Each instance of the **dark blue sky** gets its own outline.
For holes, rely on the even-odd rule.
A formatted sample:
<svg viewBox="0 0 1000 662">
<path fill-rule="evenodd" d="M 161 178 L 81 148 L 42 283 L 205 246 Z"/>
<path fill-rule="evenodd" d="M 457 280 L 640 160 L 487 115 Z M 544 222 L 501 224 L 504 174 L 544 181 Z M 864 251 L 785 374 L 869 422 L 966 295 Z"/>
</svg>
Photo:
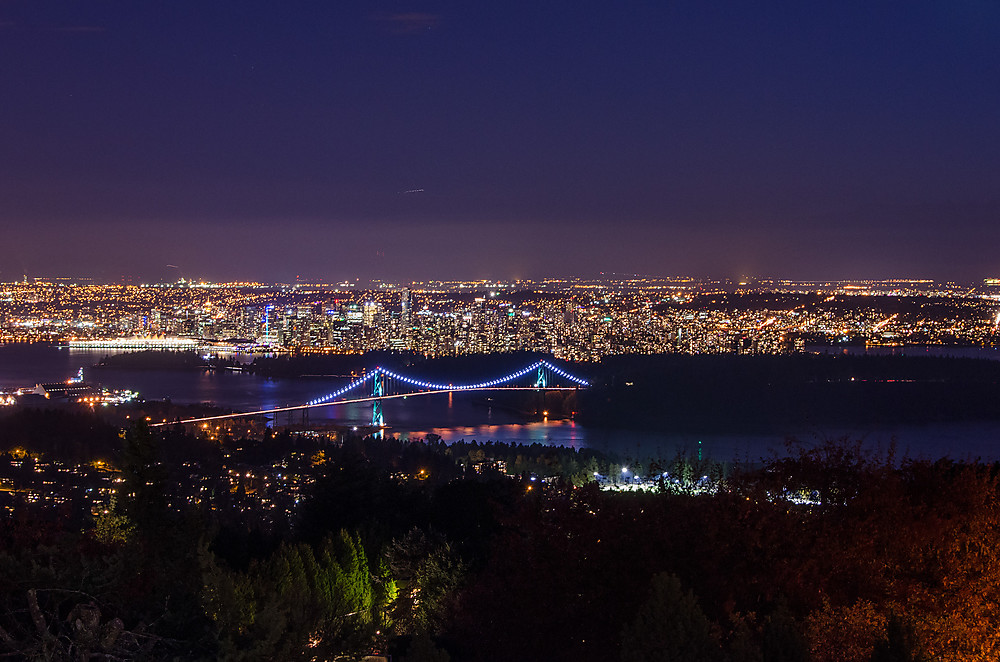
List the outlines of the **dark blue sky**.
<svg viewBox="0 0 1000 662">
<path fill-rule="evenodd" d="M 163 278 L 176 274 L 221 279 L 458 278 L 590 274 L 601 271 L 728 276 L 746 274 L 799 278 L 910 276 L 973 279 L 1000 273 L 1000 3 L 990 0 L 923 2 L 623 2 L 592 6 L 567 2 L 424 3 L 338 2 L 176 2 L 0 0 L 0 280 L 39 275 Z"/>
</svg>

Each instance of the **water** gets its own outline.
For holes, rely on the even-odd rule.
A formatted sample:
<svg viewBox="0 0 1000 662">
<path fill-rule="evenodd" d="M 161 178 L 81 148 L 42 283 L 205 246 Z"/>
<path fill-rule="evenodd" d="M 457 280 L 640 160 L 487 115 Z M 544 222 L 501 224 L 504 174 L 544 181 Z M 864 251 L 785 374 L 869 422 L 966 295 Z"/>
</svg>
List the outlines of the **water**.
<svg viewBox="0 0 1000 662">
<path fill-rule="evenodd" d="M 995 360 L 1000 360 L 1000 348 L 989 346 L 913 345 L 907 346 L 873 345 L 875 346 L 857 345 L 840 346 L 832 345 L 807 345 L 807 351 L 823 354 L 862 356 L 860 355 L 880 356 L 965 358 Z"/>
<path fill-rule="evenodd" d="M 99 361 L 107 353 L 91 351 L 77 351 L 75 355 L 71 355 L 69 350 L 60 349 L 52 345 L 40 343 L 30 344 L 0 344 L 0 389 L 6 389 L 27 386 L 33 386 L 38 383 L 44 383 L 64 381 L 76 374 L 79 368 L 91 365 Z"/>
<path fill-rule="evenodd" d="M 723 460 L 755 461 L 775 453 L 784 454 L 786 434 L 680 434 L 665 430 L 594 429 L 569 420 L 529 421 L 515 413 L 487 406 L 482 397 L 467 393 L 452 393 L 385 401 L 383 411 L 393 434 L 412 440 L 434 434 L 446 441 L 470 440 L 591 448 L 632 458 L 655 457 L 668 459 L 680 452 Z M 178 404 L 210 402 L 225 408 L 247 411 L 299 404 L 343 386 L 347 380 L 313 377 L 274 379 L 242 372 L 195 370 L 182 371 L 93 368 L 108 352 L 104 350 L 77 350 L 42 344 L 0 344 L 0 389 L 66 380 L 83 367 L 85 380 L 109 387 L 137 390 L 144 399 L 169 399 Z M 801 429 L 786 432 L 806 443 L 838 438 L 863 439 L 868 447 L 886 449 L 894 439 L 901 454 L 930 459 L 947 456 L 957 459 L 1000 459 L 1000 422 L 970 422 L 858 430 L 846 429 Z M 364 425 L 371 422 L 371 404 L 360 403 L 311 409 L 309 417 L 311 421 L 334 421 L 346 425 Z M 982 355 L 977 348 L 940 348 L 946 350 L 966 349 Z M 286 422 L 279 413 L 276 424 Z M 881 350 L 898 350 L 903 348 L 875 348 Z"/>
</svg>

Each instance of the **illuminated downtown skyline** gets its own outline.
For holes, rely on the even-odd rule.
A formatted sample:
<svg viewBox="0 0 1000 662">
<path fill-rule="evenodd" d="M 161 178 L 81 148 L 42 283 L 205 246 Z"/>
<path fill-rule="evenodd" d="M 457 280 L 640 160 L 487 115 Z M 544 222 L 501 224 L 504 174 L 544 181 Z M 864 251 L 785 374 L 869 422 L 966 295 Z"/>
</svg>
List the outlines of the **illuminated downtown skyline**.
<svg viewBox="0 0 1000 662">
<path fill-rule="evenodd" d="M 352 2 L 276 8 L 264 3 L 174 3 L 168 8 L 117 2 L 76 4 L 0 1 L 0 86 L 6 99 L 0 110 L 5 147 L 0 160 L 0 282 L 35 276 L 81 275 L 105 280 L 174 281 L 180 276 L 216 280 L 306 281 L 519 278 L 606 272 L 727 277 L 762 275 L 796 279 L 913 277 L 975 281 L 999 273 L 1000 217 L 1000 7 L 987 2 L 823 4 L 613 4 L 581 11 L 576 5 L 509 2 L 487 7 L 438 2 L 404 6 Z"/>
<path fill-rule="evenodd" d="M 994 346 L 1000 326 L 997 284 L 988 282 L 976 287 L 925 281 L 810 283 L 763 281 L 742 284 L 682 279 L 550 279 L 512 283 L 460 282 L 413 283 L 408 287 L 384 284 L 374 290 L 340 285 L 189 284 L 136 286 L 54 283 L 0 284 L 0 342 L 56 342 L 96 349 L 202 349 L 213 351 L 361 354 L 372 351 L 405 351 L 426 356 L 450 356 L 526 351 L 548 353 L 559 359 L 596 361 L 617 354 L 780 354 L 805 352 L 810 345 L 865 344 L 899 347 L 914 345 L 977 348 Z"/>
</svg>

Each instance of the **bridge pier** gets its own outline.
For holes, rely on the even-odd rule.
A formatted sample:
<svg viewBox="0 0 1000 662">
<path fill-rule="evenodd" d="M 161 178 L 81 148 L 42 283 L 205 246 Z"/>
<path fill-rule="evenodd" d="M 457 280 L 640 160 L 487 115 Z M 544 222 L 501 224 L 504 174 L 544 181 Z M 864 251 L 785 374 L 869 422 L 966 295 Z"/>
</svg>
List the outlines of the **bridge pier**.
<svg viewBox="0 0 1000 662">
<path fill-rule="evenodd" d="M 538 368 L 536 380 L 534 387 L 544 389 L 547 384 L 547 378 L 545 372 L 544 365 L 540 365 Z"/>
<path fill-rule="evenodd" d="M 546 408 L 545 392 L 550 391 L 574 391 L 589 386 L 588 382 L 572 375 L 558 367 L 543 361 L 539 361 L 507 376 L 472 384 L 461 385 L 426 382 L 379 368 L 363 377 L 356 379 L 346 386 L 321 398 L 313 400 L 306 404 L 292 407 L 277 407 L 252 412 L 193 418 L 167 423 L 151 423 L 151 427 L 230 419 L 246 416 L 259 416 L 273 413 L 272 422 L 277 425 L 283 412 L 286 416 L 287 423 L 290 427 L 295 419 L 294 410 L 303 409 L 301 420 L 305 423 L 309 420 L 308 408 L 339 403 L 357 403 L 372 400 L 372 425 L 379 435 L 384 427 L 383 400 L 387 398 L 407 397 L 406 393 L 387 395 L 386 379 L 391 377 L 402 385 L 407 385 L 421 389 L 412 395 L 428 395 L 447 392 L 451 401 L 452 393 L 457 390 L 470 391 L 511 390 L 525 391 L 534 390 L 539 392 L 539 413 L 543 414 Z M 341 401 L 335 399 L 374 377 L 371 396 Z M 518 379 L 527 378 L 521 384 L 530 379 L 533 374 L 535 378 L 533 385 L 513 386 L 503 386 Z M 548 386 L 549 376 L 557 385 L 561 378 L 571 381 L 575 386 Z"/>
<path fill-rule="evenodd" d="M 381 437 L 381 431 L 384 426 L 384 419 L 381 396 L 384 396 L 384 373 L 380 370 L 378 370 L 373 381 L 373 391 L 372 395 L 373 399 L 372 418 L 371 426 L 377 430 L 373 433 L 377 437 Z"/>
</svg>

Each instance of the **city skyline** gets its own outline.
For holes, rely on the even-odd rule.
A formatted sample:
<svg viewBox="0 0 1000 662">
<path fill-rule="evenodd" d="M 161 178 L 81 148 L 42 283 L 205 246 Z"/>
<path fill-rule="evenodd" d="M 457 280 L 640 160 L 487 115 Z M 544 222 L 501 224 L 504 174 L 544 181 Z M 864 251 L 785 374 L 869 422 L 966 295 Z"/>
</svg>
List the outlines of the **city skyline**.
<svg viewBox="0 0 1000 662">
<path fill-rule="evenodd" d="M 115 285 L 48 283 L 5 284 L 0 289 L 0 342 L 56 342 L 79 348 L 122 350 L 175 349 L 255 353 L 281 351 L 362 355 L 368 352 L 401 351 L 423 356 L 539 352 L 569 361 L 598 361 L 617 354 L 716 353 L 779 354 L 805 352 L 810 344 L 825 347 L 846 343 L 891 347 L 933 345 L 983 350 L 994 345 L 1000 325 L 996 279 L 975 287 L 920 281 L 813 283 L 767 282 L 740 284 L 677 279 L 607 279 L 599 281 L 572 279 L 513 283 L 429 283 L 366 289 L 340 285 L 271 286 L 260 284 Z"/>
<path fill-rule="evenodd" d="M 681 2 L 662 7 L 628 4 L 578 11 L 574 5 L 422 3 L 408 6 L 351 2 L 275 9 L 263 3 L 176 3 L 167 8 L 116 2 L 76 4 L 0 1 L 0 87 L 6 94 L 0 117 L 5 147 L 0 163 L 0 282 L 31 276 L 89 276 L 108 281 L 173 282 L 180 276 L 218 281 L 504 279 L 607 272 L 714 277 L 768 276 L 800 280 L 906 277 L 977 282 L 1000 272 L 1000 125 L 1000 6 L 984 2 L 833 5 Z"/>
</svg>

